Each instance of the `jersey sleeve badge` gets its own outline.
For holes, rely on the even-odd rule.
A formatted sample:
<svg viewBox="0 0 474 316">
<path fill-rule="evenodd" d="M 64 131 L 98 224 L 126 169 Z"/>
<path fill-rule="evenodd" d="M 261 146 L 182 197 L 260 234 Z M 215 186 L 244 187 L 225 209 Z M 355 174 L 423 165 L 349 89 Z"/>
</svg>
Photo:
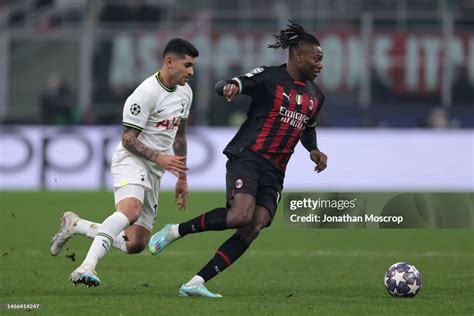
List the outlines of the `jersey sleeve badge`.
<svg viewBox="0 0 474 316">
<path fill-rule="evenodd" d="M 259 67 L 255 68 L 249 72 L 244 75 L 244 76 L 249 78 L 253 77 L 253 76 L 263 72 L 264 70 L 264 68 L 262 67 Z"/>
<path fill-rule="evenodd" d="M 137 115 L 141 112 L 141 106 L 136 103 L 135 103 L 130 106 L 130 113 L 136 116 Z"/>
</svg>

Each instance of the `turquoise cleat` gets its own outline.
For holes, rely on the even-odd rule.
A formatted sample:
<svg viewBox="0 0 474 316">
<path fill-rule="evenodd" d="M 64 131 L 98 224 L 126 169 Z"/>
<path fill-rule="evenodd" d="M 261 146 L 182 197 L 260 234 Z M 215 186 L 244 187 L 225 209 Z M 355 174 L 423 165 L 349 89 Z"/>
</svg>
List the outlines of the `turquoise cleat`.
<svg viewBox="0 0 474 316">
<path fill-rule="evenodd" d="M 205 286 L 204 284 L 199 284 L 197 285 L 182 285 L 179 290 L 179 296 L 181 297 L 185 297 L 198 296 L 212 298 L 222 298 L 222 295 L 210 292 Z"/>
<path fill-rule="evenodd" d="M 69 278 L 72 283 L 73 281 L 73 285 L 82 284 L 86 285 L 86 287 L 95 287 L 99 286 L 101 281 L 100 280 L 95 271 L 79 267 L 71 274 L 70 278 Z"/>
<path fill-rule="evenodd" d="M 164 250 L 164 248 L 170 244 L 178 238 L 173 237 L 170 231 L 171 225 L 172 224 L 166 224 L 163 228 L 152 236 L 148 244 L 148 248 L 149 252 L 153 255 L 157 255 Z"/>
</svg>

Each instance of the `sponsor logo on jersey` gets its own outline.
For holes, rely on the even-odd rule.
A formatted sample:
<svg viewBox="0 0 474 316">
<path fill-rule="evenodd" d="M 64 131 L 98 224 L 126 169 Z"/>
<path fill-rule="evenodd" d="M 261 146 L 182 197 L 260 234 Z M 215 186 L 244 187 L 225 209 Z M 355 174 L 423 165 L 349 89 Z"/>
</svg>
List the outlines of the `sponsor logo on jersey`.
<svg viewBox="0 0 474 316">
<path fill-rule="evenodd" d="M 282 123 L 286 123 L 299 129 L 303 129 L 305 125 L 307 125 L 309 118 L 308 116 L 297 111 L 288 110 L 285 106 L 281 106 L 280 109 L 279 113 L 281 117 L 281 121 Z"/>
<path fill-rule="evenodd" d="M 172 118 L 160 121 L 156 123 L 155 127 L 159 128 L 160 127 L 164 127 L 166 131 L 167 130 L 173 130 L 178 128 L 181 120 L 181 117 L 172 117 Z"/>
<path fill-rule="evenodd" d="M 281 105 L 278 113 L 280 117 L 281 122 L 288 124 L 301 130 L 305 128 L 305 125 L 309 125 L 308 124 L 310 117 L 305 114 L 298 111 L 307 107 L 311 112 L 314 107 L 314 102 L 313 97 L 305 93 L 303 94 L 298 94 L 295 90 L 291 90 L 288 94 L 284 91 L 282 86 L 278 86 L 280 87 L 279 94 L 281 95 L 275 97 L 283 98 L 283 101 L 288 101 L 283 103 L 285 105 Z M 296 107 L 295 104 L 299 106 L 300 107 Z M 291 110 L 288 108 L 292 108 Z M 304 110 L 305 112 L 308 110 Z"/>
</svg>

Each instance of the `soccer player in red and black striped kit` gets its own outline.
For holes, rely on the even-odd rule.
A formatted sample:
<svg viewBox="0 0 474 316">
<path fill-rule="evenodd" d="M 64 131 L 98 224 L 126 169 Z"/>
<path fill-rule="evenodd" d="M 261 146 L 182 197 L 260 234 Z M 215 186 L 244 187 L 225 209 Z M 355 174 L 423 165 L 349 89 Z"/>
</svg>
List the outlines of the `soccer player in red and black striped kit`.
<svg viewBox="0 0 474 316">
<path fill-rule="evenodd" d="M 224 151 L 228 158 L 226 179 L 227 193 L 227 207 L 217 208 L 181 224 L 168 224 L 151 238 L 149 244 L 149 251 L 155 255 L 162 251 L 170 243 L 189 234 L 207 231 L 219 231 L 229 229 L 237 229 L 234 235 L 221 245 L 214 256 L 188 283 L 180 287 L 179 295 L 186 296 L 222 297 L 207 290 L 204 284 L 233 263 L 243 254 L 262 229 L 269 226 L 275 214 L 282 190 L 285 171 L 288 162 L 299 140 L 307 150 L 318 174 L 327 167 L 327 156 L 317 148 L 315 127 L 317 116 L 323 104 L 324 96 L 320 89 L 313 81 L 322 70 L 323 53 L 318 39 L 305 31 L 300 25 L 291 21 L 287 29 L 281 30 L 279 35 L 275 35 L 276 41 L 270 48 L 289 48 L 289 58 L 287 64 L 271 67 L 259 67 L 242 76 L 227 80 L 220 81 L 215 85 L 216 92 L 231 101 L 235 95 L 241 93 L 252 97 L 246 120 Z"/>
</svg>

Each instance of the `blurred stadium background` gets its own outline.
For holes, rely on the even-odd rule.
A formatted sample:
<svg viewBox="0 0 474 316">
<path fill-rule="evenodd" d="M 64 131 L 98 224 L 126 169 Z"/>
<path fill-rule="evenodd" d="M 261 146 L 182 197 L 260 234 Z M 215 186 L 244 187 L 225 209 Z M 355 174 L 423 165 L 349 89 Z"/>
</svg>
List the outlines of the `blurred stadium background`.
<svg viewBox="0 0 474 316">
<path fill-rule="evenodd" d="M 111 191 L 112 184 L 109 170 L 112 153 L 120 139 L 122 107 L 127 95 L 145 78 L 159 69 L 162 49 L 170 37 L 179 36 L 191 40 L 201 52 L 195 76 L 190 81 L 194 94 L 188 140 L 190 198 L 187 213 L 176 212 L 172 192 L 161 193 L 157 229 L 167 222 L 179 222 L 224 203 L 225 157 L 220 153 L 243 119 L 250 100 L 242 95 L 229 104 L 214 94 L 213 85 L 217 80 L 245 73 L 256 66 L 284 63 L 288 53 L 265 48 L 290 18 L 320 37 L 325 55 L 323 72 L 319 81 L 327 97 L 318 125 L 318 144 L 330 157 L 327 171 L 314 175 L 305 149 L 299 146 L 288 167 L 285 185 L 287 191 L 474 191 L 474 0 L 310 0 L 288 1 L 251 0 L 229 1 L 205 0 L 0 0 L 0 303 L 42 303 L 46 314 L 80 314 L 83 310 L 114 314 L 149 314 L 159 310 L 175 314 L 196 314 L 196 300 L 180 300 L 176 297 L 177 285 L 191 276 L 231 232 L 201 234 L 177 245 L 157 259 L 144 254 L 128 257 L 114 250 L 102 262 L 98 271 L 105 284 L 92 292 L 82 288 L 72 290 L 66 278 L 79 262 L 70 262 L 75 254 L 80 262 L 91 242 L 85 238 L 74 238 L 61 258 L 50 257 L 48 245 L 62 211 L 72 209 L 85 218 L 100 222 L 113 210 Z M 474 243 L 471 230 L 343 230 L 293 229 L 283 226 L 282 211 L 242 259 L 209 286 L 229 298 L 223 303 L 199 300 L 199 311 L 207 314 L 245 312 L 270 314 L 299 314 L 319 312 L 334 314 L 374 314 L 398 312 L 424 314 L 472 314 L 473 263 Z M 383 291 L 382 278 L 386 268 L 401 259 L 415 264 L 424 276 L 424 289 L 415 300 L 393 300 Z M 163 191 L 172 191 L 175 179 L 166 175 L 162 183 Z"/>
<path fill-rule="evenodd" d="M 200 63 L 193 85 L 196 95 L 192 124 L 214 126 L 238 125 L 246 107 L 229 107 L 213 94 L 211 87 L 217 79 L 242 73 L 257 65 L 271 65 L 285 60 L 287 52 L 267 50 L 266 45 L 272 41 L 271 35 L 283 27 L 289 18 L 296 20 L 320 38 L 325 52 L 325 70 L 320 81 L 328 97 L 320 126 L 335 127 L 443 127 L 461 128 L 474 127 L 472 105 L 474 97 L 474 3 L 468 0 L 371 0 L 349 1 L 340 0 L 290 1 L 247 0 L 237 1 L 173 1 L 119 0 L 115 1 L 59 0 L 1 0 L 0 4 L 1 96 L 0 119 L 5 123 L 36 124 L 117 124 L 122 116 L 118 108 L 133 88 L 159 66 L 160 54 L 166 41 L 172 36 L 183 36 L 193 41 L 201 51 Z M 61 107 L 64 113 L 48 113 L 48 105 Z"/>
<path fill-rule="evenodd" d="M 200 176 L 190 179 L 194 189 L 223 189 L 224 157 L 219 153 L 245 117 L 249 98 L 242 96 L 229 105 L 214 93 L 212 87 L 217 80 L 242 74 L 256 66 L 284 63 L 288 55 L 284 50 L 274 51 L 265 47 L 290 18 L 300 23 L 320 38 L 325 53 L 324 70 L 319 81 L 326 94 L 326 101 L 319 120 L 321 148 L 329 153 L 330 168 L 326 174 L 305 184 L 298 183 L 300 170 L 304 167 L 310 168 L 303 150 L 290 163 L 286 188 L 309 189 L 313 187 L 335 189 L 410 189 L 473 190 L 474 68 L 474 2 L 466 0 L 371 0 L 349 1 L 338 0 L 284 1 L 249 0 L 235 1 L 172 1 L 0 0 L 0 119 L 2 130 L 1 189 L 72 188 L 110 188 L 108 165 L 119 136 L 123 101 L 142 80 L 159 69 L 162 49 L 169 38 L 179 36 L 192 40 L 201 52 L 195 77 L 190 81 L 195 93 L 190 122 L 190 157 L 191 175 Z M 347 160 L 346 152 L 352 154 L 351 161 Z M 84 178 L 96 179 L 85 184 Z"/>
</svg>

